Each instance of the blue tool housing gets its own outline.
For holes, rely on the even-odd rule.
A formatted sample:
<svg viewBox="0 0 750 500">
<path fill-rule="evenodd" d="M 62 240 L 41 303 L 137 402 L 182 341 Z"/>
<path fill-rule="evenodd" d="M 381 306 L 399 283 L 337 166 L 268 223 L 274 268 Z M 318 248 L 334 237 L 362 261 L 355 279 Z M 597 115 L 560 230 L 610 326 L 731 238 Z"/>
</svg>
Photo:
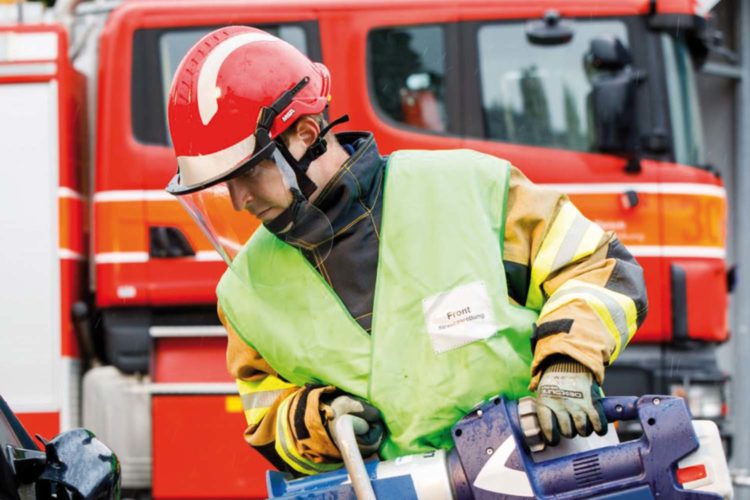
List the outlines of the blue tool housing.
<svg viewBox="0 0 750 500">
<path fill-rule="evenodd" d="M 677 462 L 698 448 L 699 443 L 692 426 L 690 412 L 681 398 L 662 396 L 644 396 L 640 398 L 632 397 L 616 397 L 602 399 L 608 422 L 639 419 L 644 433 L 639 439 L 563 457 L 535 463 L 524 443 L 518 416 L 517 403 L 498 398 L 483 405 L 458 423 L 453 430 L 457 454 L 465 479 L 456 483 L 471 491 L 457 491 L 459 498 L 490 499 L 514 499 L 520 497 L 481 489 L 476 486 L 476 478 L 492 455 L 487 450 L 496 451 L 511 435 L 517 446 L 504 465 L 509 468 L 526 471 L 535 498 L 562 500 L 583 498 L 615 500 L 644 499 L 720 499 L 716 494 L 685 490 L 677 484 L 675 473 Z"/>
<path fill-rule="evenodd" d="M 455 447 L 447 458 L 446 470 L 449 475 L 453 493 L 457 500 L 492 500 L 530 498 L 562 500 L 582 498 L 604 500 L 666 499 L 721 499 L 717 494 L 683 489 L 676 481 L 677 462 L 697 449 L 699 444 L 692 425 L 690 412 L 681 398 L 666 396 L 608 397 L 602 400 L 608 421 L 639 420 L 644 432 L 640 439 L 536 463 L 524 442 L 516 402 L 498 398 L 489 401 L 478 407 L 452 428 Z M 269 472 L 267 480 L 269 498 L 300 499 L 356 499 L 345 469 L 306 478 L 292 479 L 280 472 Z M 377 498 L 416 499 L 420 496 L 410 475 L 391 477 L 378 477 L 378 461 L 365 464 Z"/>
</svg>

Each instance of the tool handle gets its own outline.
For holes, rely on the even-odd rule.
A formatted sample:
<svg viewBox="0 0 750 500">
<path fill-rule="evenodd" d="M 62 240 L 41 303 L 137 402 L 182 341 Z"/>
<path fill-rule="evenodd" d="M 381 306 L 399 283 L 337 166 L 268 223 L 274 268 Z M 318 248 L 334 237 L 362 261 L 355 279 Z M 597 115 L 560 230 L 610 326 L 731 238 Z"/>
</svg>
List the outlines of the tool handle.
<svg viewBox="0 0 750 500">
<path fill-rule="evenodd" d="M 637 407 L 636 405 L 639 398 L 634 396 L 616 396 L 614 397 L 604 397 L 601 401 L 607 421 L 611 423 L 616 421 L 625 420 L 634 420 L 639 418 Z"/>
<path fill-rule="evenodd" d="M 348 414 L 344 414 L 335 417 L 329 429 L 336 444 L 341 454 L 356 496 L 358 500 L 377 500 L 355 437 L 355 430 L 367 432 L 369 425 L 364 419 Z"/>
</svg>

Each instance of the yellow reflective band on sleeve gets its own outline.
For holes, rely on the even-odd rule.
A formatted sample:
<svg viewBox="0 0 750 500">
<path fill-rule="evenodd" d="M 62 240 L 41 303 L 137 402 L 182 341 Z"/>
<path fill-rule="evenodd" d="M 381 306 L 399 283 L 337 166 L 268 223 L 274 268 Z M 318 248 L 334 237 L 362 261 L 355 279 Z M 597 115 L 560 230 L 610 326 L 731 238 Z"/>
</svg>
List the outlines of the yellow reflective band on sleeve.
<svg viewBox="0 0 750 500">
<path fill-rule="evenodd" d="M 526 304 L 526 306 L 535 310 L 539 310 L 543 303 L 543 298 L 541 289 L 541 285 L 550 273 L 560 246 L 567 231 L 570 227 L 575 219 L 577 211 L 571 202 L 565 202 L 561 207 L 557 215 L 553 221 L 548 231 L 532 264 L 530 284 Z"/>
<path fill-rule="evenodd" d="M 246 421 L 249 426 L 255 426 L 266 416 L 270 409 L 269 407 L 264 407 L 262 408 L 254 408 L 245 410 L 244 414 L 245 414 Z"/>
<path fill-rule="evenodd" d="M 570 263 L 578 261 L 590 255 L 596 250 L 604 232 L 599 226 L 586 219 L 571 202 L 566 201 L 560 208 L 548 231 L 532 264 L 530 285 L 526 302 L 527 307 L 538 310 L 542 307 L 544 300 L 542 289 L 543 282 L 554 272 L 561 269 Z"/>
<path fill-rule="evenodd" d="M 284 381 L 273 375 L 268 375 L 259 379 L 248 380 L 236 379 L 238 390 L 241 395 L 262 391 L 268 391 L 281 390 L 295 387 L 295 385 Z"/>
<path fill-rule="evenodd" d="M 604 231 L 599 225 L 584 219 L 586 222 L 586 229 L 575 253 L 567 262 L 576 262 L 594 253 L 599 245 L 599 243 L 604 235 Z"/>
<path fill-rule="evenodd" d="M 268 376 L 255 380 L 245 381 L 247 380 L 236 379 L 238 390 L 240 394 L 239 400 L 249 426 L 257 425 L 268 412 L 273 403 L 287 390 L 295 385 L 283 381 L 273 375 Z"/>
<path fill-rule="evenodd" d="M 289 465 L 295 470 L 301 473 L 309 475 L 339 469 L 342 465 L 339 463 L 328 464 L 324 463 L 316 463 L 306 459 L 299 454 L 296 448 L 288 423 L 288 415 L 289 407 L 292 397 L 287 397 L 281 404 L 277 415 L 275 449 L 278 455 Z"/>
<path fill-rule="evenodd" d="M 239 413 L 243 412 L 243 408 L 241 399 L 237 396 L 227 396 L 225 399 L 225 411 L 228 413 Z"/>
<path fill-rule="evenodd" d="M 615 348 L 610 358 L 610 363 L 616 359 L 624 346 L 630 341 L 637 328 L 637 314 L 635 304 L 630 297 L 608 289 L 576 280 L 571 280 L 558 289 L 544 306 L 540 315 L 539 323 L 543 322 L 545 316 L 576 300 L 581 300 L 591 308 L 613 337 L 615 344 Z"/>
<path fill-rule="evenodd" d="M 257 425 L 265 416 L 277 398 L 281 396 L 285 390 L 295 387 L 294 385 L 283 381 L 277 377 L 272 375 L 268 375 L 264 377 L 252 380 L 248 380 L 236 379 L 238 390 L 240 395 L 239 399 L 241 407 L 244 411 L 245 417 L 248 425 L 251 426 Z"/>
</svg>

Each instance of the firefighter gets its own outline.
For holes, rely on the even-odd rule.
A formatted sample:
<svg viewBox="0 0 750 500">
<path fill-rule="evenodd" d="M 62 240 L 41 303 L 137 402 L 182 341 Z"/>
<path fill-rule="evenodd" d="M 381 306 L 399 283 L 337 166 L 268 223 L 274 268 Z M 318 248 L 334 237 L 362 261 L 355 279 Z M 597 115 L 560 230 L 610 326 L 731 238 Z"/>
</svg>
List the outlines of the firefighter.
<svg viewBox="0 0 750 500">
<path fill-rule="evenodd" d="M 617 358 L 645 317 L 647 306 L 642 270 L 616 237 L 585 218 L 565 196 L 535 185 L 507 161 L 472 151 L 400 151 L 382 157 L 370 132 L 330 133 L 345 117 L 328 124 L 323 116 L 330 99 L 330 72 L 286 42 L 252 27 L 227 27 L 205 36 L 188 52 L 176 72 L 169 97 L 168 118 L 179 170 L 167 189 L 181 201 L 229 265 L 217 288 L 219 316 L 228 333 L 227 365 L 238 386 L 247 422 L 245 439 L 278 467 L 307 475 L 340 467 L 341 457 L 327 430 L 332 415 L 349 412 L 365 418 L 371 426 L 357 438 L 364 454 L 377 452 L 385 459 L 452 446 L 450 427 L 482 400 L 500 394 L 514 399 L 536 392 L 542 431 L 549 444 L 577 434 L 605 433 L 607 429 L 599 399 L 605 367 Z M 248 240 L 255 219 L 263 222 Z"/>
</svg>

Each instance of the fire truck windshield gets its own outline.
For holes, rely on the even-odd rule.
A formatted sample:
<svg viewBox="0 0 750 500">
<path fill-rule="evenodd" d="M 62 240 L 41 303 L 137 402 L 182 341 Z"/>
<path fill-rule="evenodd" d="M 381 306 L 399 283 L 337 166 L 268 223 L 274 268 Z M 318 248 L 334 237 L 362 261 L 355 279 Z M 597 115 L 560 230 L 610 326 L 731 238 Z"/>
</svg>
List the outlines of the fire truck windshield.
<svg viewBox="0 0 750 500">
<path fill-rule="evenodd" d="M 626 23 L 616 19 L 567 20 L 575 33 L 571 41 L 562 45 L 548 46 L 535 45 L 527 40 L 525 23 L 500 23 L 483 25 L 478 32 L 478 52 L 482 98 L 486 137 L 511 143 L 561 148 L 579 151 L 593 151 L 593 142 L 589 99 L 592 71 L 586 62 L 592 39 L 605 36 L 618 38 L 626 48 L 630 46 Z"/>
</svg>

